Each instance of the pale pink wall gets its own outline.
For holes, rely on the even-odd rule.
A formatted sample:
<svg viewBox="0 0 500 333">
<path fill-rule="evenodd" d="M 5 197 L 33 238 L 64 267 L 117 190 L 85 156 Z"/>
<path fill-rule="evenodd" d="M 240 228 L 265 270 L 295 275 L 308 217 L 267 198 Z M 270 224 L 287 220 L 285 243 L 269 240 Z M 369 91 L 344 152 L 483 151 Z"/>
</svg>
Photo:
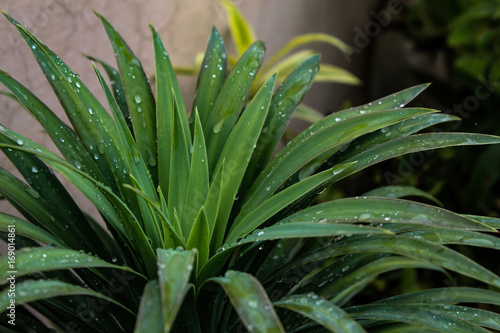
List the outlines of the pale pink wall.
<svg viewBox="0 0 500 333">
<path fill-rule="evenodd" d="M 151 39 L 148 22 L 152 22 L 161 35 L 174 63 L 178 65 L 190 65 L 195 54 L 203 50 L 212 24 L 217 26 L 224 36 L 229 36 L 224 13 L 215 0 L 122 0 L 118 1 L 104 0 L 91 0 L 81 1 L 59 0 L 32 1 L 28 0 L 0 0 L 0 7 L 27 27 L 65 61 L 82 79 L 90 89 L 100 96 L 100 88 L 90 63 L 81 55 L 85 52 L 114 64 L 113 53 L 99 20 L 91 10 L 95 10 L 104 15 L 119 31 L 142 61 L 148 74 L 154 73 Z M 307 0 L 236 0 L 237 4 L 255 27 L 258 37 L 266 42 L 270 53 L 274 52 L 290 38 L 301 33 L 321 31 L 336 35 L 351 45 L 354 40 L 354 27 L 363 25 L 369 18 L 369 8 L 374 1 Z M 64 118 L 63 112 L 26 46 L 13 26 L 4 18 L 0 16 L 0 68 L 8 72 L 34 92 L 59 115 Z M 53 147 L 38 125 L 15 103 L 0 95 L 0 123 L 48 147 Z M 357 94 L 355 89 L 338 85 L 322 85 L 316 87 L 308 99 L 309 103 L 322 110 L 333 111 L 345 100 Z M 363 54 L 350 63 L 337 51 L 330 47 L 322 47 L 324 59 L 362 75 Z M 181 79 L 183 91 L 186 96 L 192 96 L 195 82 L 193 78 Z M 0 166 L 12 170 L 3 154 L 0 158 Z M 0 211 L 13 211 L 4 203 L 0 202 Z"/>
</svg>

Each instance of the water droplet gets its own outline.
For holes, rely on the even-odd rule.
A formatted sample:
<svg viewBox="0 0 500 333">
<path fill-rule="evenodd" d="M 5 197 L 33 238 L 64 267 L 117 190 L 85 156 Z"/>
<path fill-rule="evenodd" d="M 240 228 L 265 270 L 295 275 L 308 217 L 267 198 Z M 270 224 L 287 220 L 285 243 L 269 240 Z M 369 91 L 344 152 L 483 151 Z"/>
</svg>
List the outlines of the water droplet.
<svg viewBox="0 0 500 333">
<path fill-rule="evenodd" d="M 141 96 L 136 94 L 135 96 L 134 94 L 134 101 L 138 104 L 142 102 L 142 100 Z"/>
<path fill-rule="evenodd" d="M 346 272 L 350 267 L 348 266 L 349 265 L 345 266 L 342 268 L 342 272 Z"/>
<path fill-rule="evenodd" d="M 81 84 L 77 81 L 76 83 L 75 81 L 75 86 L 79 88 L 81 87 Z"/>
<path fill-rule="evenodd" d="M 340 117 L 336 117 L 335 120 L 337 122 L 341 120 L 341 118 Z"/>
<path fill-rule="evenodd" d="M 17 139 L 16 141 L 18 145 L 23 145 L 24 143 L 24 141 L 20 139 Z"/>
<path fill-rule="evenodd" d="M 103 143 L 99 143 L 97 146 L 97 148 L 100 154 L 104 154 L 105 152 L 105 147 Z"/>
<path fill-rule="evenodd" d="M 38 199 L 40 196 L 39 192 L 38 192 L 32 188 L 31 187 L 27 187 L 29 188 L 26 188 L 26 192 L 30 194 L 33 198 Z"/>
<path fill-rule="evenodd" d="M 74 163 L 75 167 L 79 169 L 81 169 L 82 165 L 82 161 L 80 160 L 75 160 Z"/>
<path fill-rule="evenodd" d="M 224 123 L 224 119 L 219 120 L 216 124 L 215 124 L 213 128 L 213 132 L 216 134 L 220 132 L 222 128 Z"/>
</svg>

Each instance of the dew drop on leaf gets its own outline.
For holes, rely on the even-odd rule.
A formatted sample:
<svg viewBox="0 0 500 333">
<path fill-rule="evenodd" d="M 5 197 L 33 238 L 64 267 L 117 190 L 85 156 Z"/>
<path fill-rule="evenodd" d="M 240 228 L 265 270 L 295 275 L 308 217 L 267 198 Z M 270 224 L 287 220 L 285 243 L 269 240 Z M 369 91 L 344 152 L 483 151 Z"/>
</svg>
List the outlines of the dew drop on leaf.
<svg viewBox="0 0 500 333">
<path fill-rule="evenodd" d="M 216 124 L 215 124 L 213 128 L 213 132 L 216 134 L 220 132 L 222 128 L 224 123 L 224 119 L 219 120 Z"/>
</svg>

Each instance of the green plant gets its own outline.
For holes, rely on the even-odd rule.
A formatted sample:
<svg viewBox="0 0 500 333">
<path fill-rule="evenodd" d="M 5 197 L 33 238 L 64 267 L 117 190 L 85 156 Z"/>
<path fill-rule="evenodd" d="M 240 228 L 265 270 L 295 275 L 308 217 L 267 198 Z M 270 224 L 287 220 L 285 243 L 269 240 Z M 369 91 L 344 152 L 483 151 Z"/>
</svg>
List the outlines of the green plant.
<svg viewBox="0 0 500 333">
<path fill-rule="evenodd" d="M 58 148 L 63 158 L 19 134 L 0 126 L 0 147 L 26 181 L 0 169 L 0 193 L 17 208 L 24 218 L 0 214 L 0 227 L 8 244 L 15 236 L 16 252 L 0 258 L 2 288 L 0 304 L 4 311 L 13 299 L 17 306 L 14 328 L 4 312 L 1 319 L 2 330 L 102 332 L 240 332 L 246 329 L 252 332 L 414 332 L 418 330 L 453 332 L 480 332 L 500 328 L 500 317 L 494 310 L 499 303 L 499 293 L 487 288 L 500 288 L 499 276 L 446 244 L 478 246 L 498 251 L 500 240 L 493 235 L 500 227 L 500 219 L 460 215 L 442 208 L 392 197 L 421 194 L 410 188 L 384 188 L 364 197 L 346 198 L 311 206 L 312 200 L 329 185 L 381 161 L 412 152 L 451 146 L 500 143 L 500 138 L 481 134 L 447 133 L 416 133 L 432 125 L 458 119 L 426 108 L 404 107 L 427 86 L 417 86 L 362 106 L 341 111 L 317 121 L 271 158 L 290 116 L 305 95 L 319 67 L 319 56 L 314 55 L 299 65 L 275 91 L 276 75 L 270 76 L 248 104 L 251 86 L 264 57 L 265 45 L 257 41 L 249 47 L 226 78 L 226 48 L 215 28 L 209 38 L 191 114 L 188 118 L 171 62 L 156 31 L 152 28 L 156 62 L 156 98 L 140 63 L 113 27 L 99 15 L 115 51 L 118 71 L 106 65 L 112 85 L 112 90 L 94 65 L 109 105 L 112 117 L 78 78 L 51 50 L 12 18 L 6 15 L 29 45 L 73 126 L 66 125 L 39 99 L 8 74 L 0 71 L 0 80 L 45 129 Z M 367 293 L 380 274 L 407 268 L 431 270 L 449 284 L 454 274 L 470 278 L 470 287 L 447 286 L 388 297 Z M 53 170 L 70 180 L 100 211 L 105 227 L 82 212 L 53 174 Z M 16 269 L 15 298 L 9 294 L 9 270 Z M 479 303 L 482 307 L 464 306 L 460 303 Z"/>
</svg>

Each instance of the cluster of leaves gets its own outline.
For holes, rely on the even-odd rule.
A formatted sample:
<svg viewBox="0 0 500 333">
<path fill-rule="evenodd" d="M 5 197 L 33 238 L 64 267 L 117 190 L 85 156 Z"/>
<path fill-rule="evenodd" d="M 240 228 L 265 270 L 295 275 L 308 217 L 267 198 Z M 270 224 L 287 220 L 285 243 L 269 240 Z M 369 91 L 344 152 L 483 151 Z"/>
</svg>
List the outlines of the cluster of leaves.
<svg viewBox="0 0 500 333">
<path fill-rule="evenodd" d="M 417 86 L 364 105 L 340 111 L 320 120 L 301 133 L 272 158 L 289 119 L 311 85 L 319 69 L 319 56 L 313 55 L 297 66 L 276 89 L 276 74 L 269 76 L 249 101 L 253 83 L 264 58 L 265 45 L 257 40 L 245 51 L 228 74 L 224 42 L 215 28 L 211 33 L 199 75 L 192 111 L 188 117 L 171 62 L 156 31 L 152 29 L 156 66 L 156 96 L 139 61 L 109 22 L 99 15 L 116 54 L 117 70 L 101 62 L 110 78 L 111 89 L 95 65 L 111 115 L 62 60 L 18 22 L 6 15 L 27 43 L 56 94 L 72 126 L 65 124 L 39 99 L 6 72 L 0 72 L 0 79 L 12 96 L 44 127 L 63 157 L 6 128 L 0 126 L 0 148 L 22 174 L 23 180 L 0 168 L 0 191 L 18 210 L 23 218 L 0 213 L 0 231 L 7 232 L 15 225 L 16 240 L 15 265 L 16 275 L 15 298 L 9 292 L 9 256 L 0 257 L 1 290 L 0 304 L 4 311 L 14 298 L 17 306 L 15 331 L 4 315 L 0 320 L 3 332 L 26 331 L 145 332 L 238 332 L 246 328 L 249 332 L 412 332 L 419 330 L 453 332 L 485 332 L 500 329 L 500 314 L 470 304 L 499 305 L 500 294 L 487 288 L 448 287 L 368 300 L 358 296 L 382 273 L 407 268 L 435 270 L 445 279 L 459 273 L 492 288 L 500 288 L 500 276 L 446 245 L 455 244 L 500 250 L 500 240 L 494 235 L 500 227 L 499 219 L 457 214 L 441 208 L 398 198 L 416 192 L 407 188 L 384 188 L 362 197 L 345 198 L 311 206 L 314 199 L 329 185 L 384 160 L 410 153 L 443 147 L 500 143 L 500 137 L 477 134 L 416 132 L 457 118 L 425 108 L 404 107 L 427 86 Z M 81 211 L 53 172 L 63 175 L 93 203 L 100 213 L 104 226 Z"/>
</svg>

